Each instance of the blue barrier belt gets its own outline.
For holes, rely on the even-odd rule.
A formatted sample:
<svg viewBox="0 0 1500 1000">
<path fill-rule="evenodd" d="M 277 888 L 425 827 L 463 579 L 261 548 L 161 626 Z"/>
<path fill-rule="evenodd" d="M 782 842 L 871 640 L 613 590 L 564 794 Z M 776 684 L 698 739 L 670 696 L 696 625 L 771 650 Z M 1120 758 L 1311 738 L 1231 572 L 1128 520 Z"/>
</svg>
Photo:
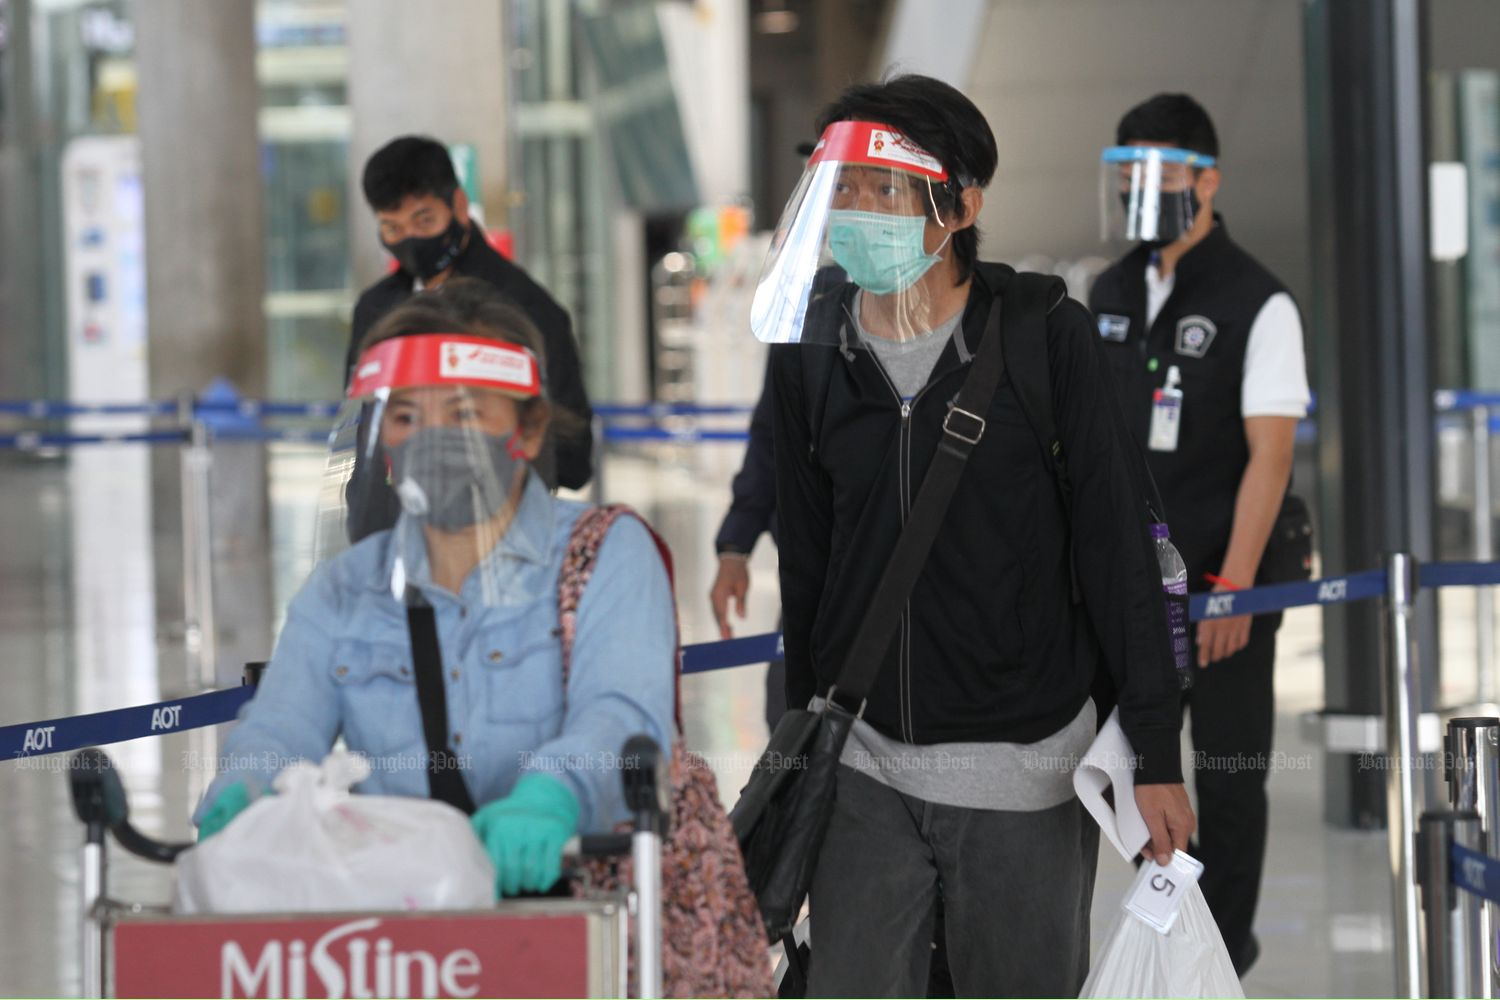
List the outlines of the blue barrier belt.
<svg viewBox="0 0 1500 1000">
<path fill-rule="evenodd" d="M 0 727 L 0 759 L 18 759 L 226 723 L 234 720 L 240 708 L 253 696 L 254 688 L 242 687 L 146 705 L 98 713 Z M 781 657 L 781 636 L 775 632 L 727 641 L 686 646 L 683 651 L 683 674 L 696 673 L 766 662 Z"/>
<path fill-rule="evenodd" d="M 1440 412 L 1471 410 L 1480 406 L 1493 407 L 1500 407 L 1500 393 L 1478 391 L 1462 389 L 1451 390 L 1437 390 L 1434 394 L 1434 408 Z"/>
<path fill-rule="evenodd" d="M 1446 562 L 1418 565 L 1419 588 L 1439 588 L 1457 586 L 1481 586 L 1500 585 L 1500 563 L 1468 562 Z"/>
<path fill-rule="evenodd" d="M 172 416 L 179 412 L 180 404 L 175 400 L 134 402 L 88 403 L 47 400 L 0 400 L 0 415 L 15 415 L 37 419 L 87 415 L 127 415 Z M 277 416 L 327 418 L 334 416 L 344 403 L 339 400 L 287 401 L 243 399 L 239 400 L 199 400 L 194 402 L 194 412 L 201 414 L 237 414 L 243 416 Z M 725 416 L 748 415 L 754 410 L 752 404 L 715 404 L 659 403 L 625 404 L 601 403 L 592 407 L 594 414 L 604 417 Z"/>
<path fill-rule="evenodd" d="M 342 404 L 336 401 L 317 401 L 305 402 L 243 400 L 238 402 L 220 401 L 204 401 L 196 404 L 195 412 L 199 414 L 218 415 L 226 414 L 247 417 L 272 416 L 329 419 L 336 416 Z"/>
<path fill-rule="evenodd" d="M 257 426 L 250 427 L 238 426 L 210 426 L 209 435 L 213 441 L 234 442 L 296 442 L 325 446 L 329 445 L 330 433 L 326 430 L 269 428 Z"/>
<path fill-rule="evenodd" d="M 254 694 L 246 687 L 193 696 L 174 701 L 72 717 L 0 727 L 0 753 L 12 759 L 65 751 L 233 721 L 240 707 Z M 1268 613 L 1300 606 L 1341 603 L 1384 596 L 1388 576 L 1383 569 L 1305 582 L 1275 585 L 1243 591 L 1193 595 L 1189 603 L 1190 617 L 1196 621 L 1240 615 Z M 694 674 L 771 661 L 783 657 L 782 637 L 776 632 L 684 647 L 682 673 Z M 1500 563 L 1436 563 L 1420 567 L 1421 587 L 1500 584 Z M 1492 882 L 1500 893 L 1499 873 Z"/>
<path fill-rule="evenodd" d="M 1500 903 L 1500 860 L 1454 843 L 1450 845 L 1450 873 L 1454 885 L 1494 903 Z"/>
<path fill-rule="evenodd" d="M 1252 590 L 1194 594 L 1189 600 L 1189 618 L 1196 621 L 1250 614 L 1264 614 L 1301 606 L 1340 603 L 1383 596 L 1387 587 L 1386 570 L 1379 569 L 1337 577 L 1260 587 Z"/>
<path fill-rule="evenodd" d="M 135 433 L 74 434 L 60 433 L 25 432 L 9 435 L 0 435 L 0 449 L 34 450 L 40 448 L 52 448 L 82 445 L 109 444 L 133 444 L 182 443 L 189 439 L 188 432 L 178 429 L 166 431 Z"/>
<path fill-rule="evenodd" d="M 173 415 L 179 410 L 177 400 L 107 403 L 84 403 L 50 400 L 0 400 L 0 414 L 27 416 L 37 418 L 93 414 L 114 415 Z M 655 417 L 665 415 L 692 416 L 720 416 L 748 414 L 754 410 L 751 404 L 646 403 L 597 403 L 592 408 L 595 414 L 605 417 Z M 342 401 L 272 401 L 252 400 L 204 400 L 195 402 L 195 410 L 202 412 L 236 412 L 246 415 L 270 415 L 324 417 L 336 413 Z M 1433 394 L 1434 409 L 1439 413 L 1466 411 L 1481 406 L 1500 408 L 1500 393 L 1458 389 L 1442 389 Z M 1318 400 L 1314 396 L 1308 414 L 1316 413 Z"/>
<path fill-rule="evenodd" d="M 669 404 L 658 404 L 652 403 L 635 405 L 602 403 L 592 406 L 594 414 L 601 417 L 642 417 L 653 418 L 665 416 L 721 416 L 746 415 L 753 412 L 753 406 L 740 404 L 704 405 L 675 403 Z"/>
<path fill-rule="evenodd" d="M 690 674 L 771 661 L 782 658 L 783 654 L 781 635 L 777 632 L 684 647 L 682 674 Z"/>
<path fill-rule="evenodd" d="M 739 442 L 748 441 L 749 437 L 748 430 L 691 430 L 675 431 L 657 427 L 624 427 L 607 425 L 604 430 L 605 441 L 663 441 L 677 443 L 712 442 Z"/>
<path fill-rule="evenodd" d="M 171 416 L 178 412 L 178 404 L 172 401 L 149 401 L 137 403 L 77 403 L 42 400 L 0 400 L 0 414 L 21 416 L 36 419 L 44 419 L 88 415 L 115 416 L 141 415 L 150 416 Z"/>
<path fill-rule="evenodd" d="M 254 689 L 247 686 L 145 705 L 78 716 L 0 727 L 0 755 L 10 760 L 79 749 L 84 747 L 117 742 L 213 725 L 233 720 L 239 710 L 253 695 Z"/>
</svg>

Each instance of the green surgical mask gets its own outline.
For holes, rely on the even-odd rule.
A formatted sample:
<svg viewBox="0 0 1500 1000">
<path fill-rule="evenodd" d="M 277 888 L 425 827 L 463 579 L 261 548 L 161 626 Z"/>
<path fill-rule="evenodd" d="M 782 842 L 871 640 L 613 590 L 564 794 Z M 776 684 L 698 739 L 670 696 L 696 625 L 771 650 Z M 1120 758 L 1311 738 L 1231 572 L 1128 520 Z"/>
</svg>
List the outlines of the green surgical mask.
<svg viewBox="0 0 1500 1000">
<path fill-rule="evenodd" d="M 879 295 L 893 294 L 908 289 L 941 259 L 940 251 L 928 255 L 924 250 L 925 217 L 837 209 L 829 211 L 828 244 L 835 262 L 846 271 L 851 281 L 868 292 Z"/>
</svg>

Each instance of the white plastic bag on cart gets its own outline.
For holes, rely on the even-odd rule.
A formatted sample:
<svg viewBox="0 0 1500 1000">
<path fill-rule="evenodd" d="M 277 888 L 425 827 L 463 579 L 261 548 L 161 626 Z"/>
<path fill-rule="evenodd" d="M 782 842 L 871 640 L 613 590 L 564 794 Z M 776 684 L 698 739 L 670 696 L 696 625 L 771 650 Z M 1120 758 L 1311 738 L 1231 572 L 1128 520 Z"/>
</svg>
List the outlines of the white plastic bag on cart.
<svg viewBox="0 0 1500 1000">
<path fill-rule="evenodd" d="M 1164 933 L 1123 904 L 1082 988 L 1081 997 L 1202 997 L 1243 998 L 1243 992 L 1216 924 L 1195 878 L 1177 880 L 1175 918 L 1157 921 L 1169 927 Z M 1149 831 L 1135 804 L 1131 762 L 1133 751 L 1120 725 L 1117 711 L 1112 713 L 1072 777 L 1077 795 L 1126 862 L 1130 864 L 1149 840 Z M 1126 897 L 1130 903 L 1138 885 L 1163 871 L 1149 862 Z M 1113 787 L 1114 809 L 1102 797 L 1106 787 Z"/>
<path fill-rule="evenodd" d="M 220 833 L 183 853 L 176 862 L 175 911 L 182 914 L 347 911 L 480 909 L 494 906 L 495 869 L 462 811 L 428 798 L 352 795 L 350 788 L 370 775 L 366 759 L 339 750 L 317 765 L 301 762 L 281 772 L 273 782 L 277 794 L 260 797 Z"/>
</svg>

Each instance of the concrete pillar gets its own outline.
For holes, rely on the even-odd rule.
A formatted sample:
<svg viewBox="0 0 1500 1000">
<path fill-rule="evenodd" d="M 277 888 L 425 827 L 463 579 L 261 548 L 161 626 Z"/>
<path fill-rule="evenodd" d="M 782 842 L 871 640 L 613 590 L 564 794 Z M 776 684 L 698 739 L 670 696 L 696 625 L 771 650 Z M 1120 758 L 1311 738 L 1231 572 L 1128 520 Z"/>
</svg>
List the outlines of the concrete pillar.
<svg viewBox="0 0 1500 1000">
<path fill-rule="evenodd" d="M 242 394 L 259 398 L 265 389 L 265 353 L 262 186 L 257 121 L 259 94 L 255 71 L 256 41 L 253 3 L 204 3 L 199 0 L 153 0 L 135 6 L 139 84 L 138 99 L 146 227 L 148 346 L 151 392 L 155 398 L 202 391 L 215 376 L 227 376 Z M 265 659 L 270 649 L 270 563 L 264 447 L 238 444 L 215 447 L 211 511 L 215 589 L 218 613 L 218 684 L 234 683 L 243 659 Z M 158 613 L 162 622 L 182 621 L 180 456 L 176 449 L 157 448 L 153 464 L 153 523 L 156 536 Z"/>
<path fill-rule="evenodd" d="M 445 0 L 441 5 L 417 7 L 406 0 L 349 0 L 347 11 L 349 55 L 348 99 L 353 123 L 349 152 L 351 248 L 355 286 L 360 290 L 384 274 L 385 258 L 359 184 L 364 163 L 375 150 L 400 134 L 427 134 L 446 144 L 466 143 L 476 147 L 482 206 L 488 227 L 503 226 L 508 183 L 506 130 L 508 119 L 506 72 L 508 50 L 502 17 L 505 4 L 490 0 Z"/>
<path fill-rule="evenodd" d="M 1435 482 L 1428 330 L 1430 293 L 1427 230 L 1424 0 L 1318 0 L 1306 6 L 1309 159 L 1315 241 L 1313 294 L 1307 303 L 1319 412 L 1319 448 L 1323 573 L 1331 575 L 1379 567 L 1388 553 L 1405 552 L 1422 562 L 1435 558 Z M 1381 607 L 1372 601 L 1324 607 L 1325 702 L 1329 711 L 1378 716 L 1383 712 Z M 1367 828 L 1382 826 L 1387 816 L 1386 775 L 1355 756 L 1329 753 L 1325 770 L 1325 809 L 1331 823 Z M 1434 711 L 1440 686 L 1435 595 L 1429 590 L 1418 595 L 1415 618 L 1422 711 Z"/>
<path fill-rule="evenodd" d="M 195 0 L 153 0 L 137 7 L 138 111 L 145 193 L 148 309 L 152 384 L 158 394 L 201 389 L 213 376 L 228 375 L 243 393 L 260 394 L 264 385 L 265 362 L 262 198 L 257 121 L 259 95 L 255 72 L 254 4 L 202 3 Z"/>
<path fill-rule="evenodd" d="M 6 13 L 6 58 L 0 61 L 0 88 L 6 97 L 0 110 L 0 328 L 8 332 L 0 340 L 0 394 L 9 397 L 49 397 L 60 392 L 63 382 L 59 364 L 49 363 L 42 304 L 43 268 L 41 208 L 37 194 L 41 188 L 37 135 L 33 112 L 31 31 L 32 7 L 30 0 L 12 0 Z"/>
</svg>

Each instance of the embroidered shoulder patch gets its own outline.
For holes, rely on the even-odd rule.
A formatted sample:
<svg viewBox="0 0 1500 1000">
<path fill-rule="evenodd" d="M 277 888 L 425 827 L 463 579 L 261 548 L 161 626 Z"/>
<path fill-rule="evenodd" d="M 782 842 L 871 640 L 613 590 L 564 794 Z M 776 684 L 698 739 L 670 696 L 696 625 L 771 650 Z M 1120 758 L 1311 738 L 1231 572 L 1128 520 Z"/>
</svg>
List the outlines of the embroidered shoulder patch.
<svg viewBox="0 0 1500 1000">
<path fill-rule="evenodd" d="M 1195 315 L 1182 318 L 1177 324 L 1175 349 L 1178 354 L 1190 357 L 1201 358 L 1205 357 L 1217 333 L 1215 324 L 1205 317 Z"/>
</svg>

